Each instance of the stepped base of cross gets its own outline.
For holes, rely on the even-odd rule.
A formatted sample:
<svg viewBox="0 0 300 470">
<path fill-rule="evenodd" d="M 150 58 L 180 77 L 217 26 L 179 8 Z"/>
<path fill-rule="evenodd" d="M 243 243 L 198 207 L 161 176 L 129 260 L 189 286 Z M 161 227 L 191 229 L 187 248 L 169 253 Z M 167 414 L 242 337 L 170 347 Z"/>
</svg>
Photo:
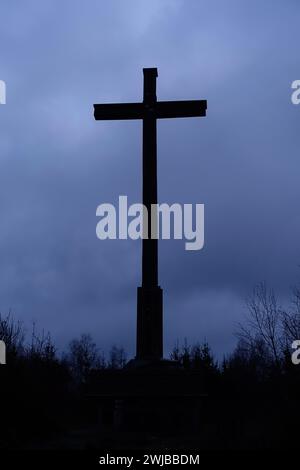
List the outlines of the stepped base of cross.
<svg viewBox="0 0 300 470">
<path fill-rule="evenodd" d="M 199 371 L 187 371 L 176 361 L 163 359 L 162 289 L 158 285 L 150 288 L 139 287 L 137 291 L 137 342 L 136 357 L 128 362 L 122 370 L 111 370 L 95 371 L 91 374 L 87 389 L 87 395 L 97 410 L 99 432 L 103 434 L 137 432 L 161 434 L 188 431 L 196 433 L 201 421 L 200 414 L 206 396 L 203 377 Z"/>
<path fill-rule="evenodd" d="M 122 370 L 110 370 L 96 371 L 91 374 L 89 383 L 87 387 L 87 396 L 97 412 L 99 434 L 118 432 L 124 433 L 133 432 L 140 432 L 159 435 L 165 433 L 198 432 L 201 425 L 201 415 L 207 395 L 203 375 L 198 371 L 186 371 L 176 361 L 166 360 L 143 360 L 133 359 Z"/>
<path fill-rule="evenodd" d="M 149 358 L 149 359 L 145 358 L 141 359 L 142 358 L 134 358 L 127 363 L 124 370 L 131 370 L 138 369 L 154 371 L 158 371 L 162 372 L 168 370 L 175 370 L 182 369 L 179 363 L 176 361 L 165 359 L 154 359 Z"/>
</svg>

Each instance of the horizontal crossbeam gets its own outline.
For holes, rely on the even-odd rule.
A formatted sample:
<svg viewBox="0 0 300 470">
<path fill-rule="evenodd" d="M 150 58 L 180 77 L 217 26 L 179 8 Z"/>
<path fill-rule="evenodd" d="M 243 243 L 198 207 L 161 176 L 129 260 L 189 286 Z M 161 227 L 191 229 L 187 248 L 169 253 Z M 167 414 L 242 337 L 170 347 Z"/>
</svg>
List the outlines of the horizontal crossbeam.
<svg viewBox="0 0 300 470">
<path fill-rule="evenodd" d="M 160 101 L 156 103 L 156 119 L 169 118 L 197 117 L 206 116 L 207 103 L 206 100 L 194 100 L 190 101 Z"/>
<path fill-rule="evenodd" d="M 155 103 L 149 107 L 149 105 L 143 103 L 101 104 L 94 104 L 94 116 L 96 120 L 119 120 L 142 119 L 147 116 L 150 111 L 155 119 L 170 118 L 197 117 L 206 116 L 207 103 L 206 100 L 192 100 L 190 101 L 160 101 Z"/>
<path fill-rule="evenodd" d="M 144 103 L 122 103 L 120 104 L 116 103 L 111 104 L 94 104 L 94 116 L 96 120 L 118 120 L 139 119 L 143 118 L 144 107 Z"/>
</svg>

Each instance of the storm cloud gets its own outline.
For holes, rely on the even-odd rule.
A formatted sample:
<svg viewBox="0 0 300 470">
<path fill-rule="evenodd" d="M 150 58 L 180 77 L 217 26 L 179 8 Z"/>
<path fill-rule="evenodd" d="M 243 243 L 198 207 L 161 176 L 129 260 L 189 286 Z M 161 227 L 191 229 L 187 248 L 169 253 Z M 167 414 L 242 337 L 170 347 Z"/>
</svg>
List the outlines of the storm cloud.
<svg viewBox="0 0 300 470">
<path fill-rule="evenodd" d="M 2 2 L 0 33 L 0 77 L 7 85 L 7 105 L 0 105 L 0 309 L 4 314 L 9 308 L 28 326 L 34 319 L 41 328 L 49 329 L 60 347 L 82 332 L 91 332 L 103 350 L 114 343 L 124 345 L 130 354 L 134 354 L 136 305 L 136 289 L 141 279 L 141 242 L 126 240 L 99 241 L 96 237 L 96 207 L 103 202 L 117 203 L 119 195 L 127 195 L 130 204 L 141 200 L 141 122 L 94 122 L 92 103 L 140 101 L 142 97 L 142 67 L 158 67 L 157 94 L 159 99 L 208 99 L 207 118 L 167 120 L 158 124 L 159 202 L 205 203 L 205 245 L 202 251 L 185 251 L 183 241 L 160 241 L 160 283 L 164 290 L 165 344 L 167 352 L 177 338 L 207 339 L 217 354 L 230 351 L 234 344 L 235 323 L 245 314 L 244 299 L 258 281 L 265 280 L 276 289 L 282 302 L 287 302 L 291 285 L 299 280 L 300 188 L 299 124 L 300 108 L 291 104 L 291 82 L 300 78 L 299 62 L 296 50 L 299 26 L 300 4 L 294 1 L 184 0 L 91 0 L 84 2 L 77 0 L 28 0 L 22 3 L 10 0 Z"/>
</svg>

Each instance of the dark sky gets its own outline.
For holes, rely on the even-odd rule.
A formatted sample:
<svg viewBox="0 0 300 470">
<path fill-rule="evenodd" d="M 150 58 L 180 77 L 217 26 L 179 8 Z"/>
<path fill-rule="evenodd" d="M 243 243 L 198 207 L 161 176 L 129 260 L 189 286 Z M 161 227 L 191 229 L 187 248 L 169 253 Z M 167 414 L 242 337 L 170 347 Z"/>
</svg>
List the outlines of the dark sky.
<svg viewBox="0 0 300 470">
<path fill-rule="evenodd" d="M 0 49 L 0 78 L 7 84 L 7 104 L 0 107 L 0 311 L 5 314 L 9 308 L 28 326 L 34 319 L 40 328 L 49 329 L 60 347 L 82 332 L 90 332 L 105 351 L 113 342 L 124 346 L 132 355 L 135 340 L 136 288 L 140 281 L 140 241 L 101 241 L 96 238 L 96 207 L 103 202 L 116 203 L 119 195 L 128 195 L 129 203 L 139 202 L 141 193 L 141 122 L 94 122 L 92 105 L 96 102 L 138 101 L 142 99 L 142 67 L 158 67 L 157 95 L 159 99 L 208 99 L 208 118 L 167 120 L 158 124 L 159 202 L 205 203 L 205 248 L 200 251 L 184 251 L 184 241 L 161 241 L 160 246 L 160 284 L 164 288 L 165 346 L 167 351 L 177 338 L 193 341 L 207 339 L 217 354 L 231 350 L 235 343 L 235 323 L 245 314 L 244 299 L 258 281 L 265 280 L 275 288 L 282 302 L 287 302 L 291 285 L 299 281 L 300 239 L 300 167 L 299 140 L 300 108 L 291 104 L 291 82 L 300 78 L 298 45 L 300 5 L 297 0 L 188 0 L 90 0 L 86 2 L 75 0 L 3 0 L 1 4 Z"/>
</svg>

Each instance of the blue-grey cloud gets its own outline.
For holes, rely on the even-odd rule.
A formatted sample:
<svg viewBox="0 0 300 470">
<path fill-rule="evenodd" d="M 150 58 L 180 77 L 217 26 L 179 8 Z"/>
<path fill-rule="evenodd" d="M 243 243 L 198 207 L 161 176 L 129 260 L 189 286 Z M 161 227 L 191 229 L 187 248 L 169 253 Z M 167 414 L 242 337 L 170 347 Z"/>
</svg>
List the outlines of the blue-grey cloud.
<svg viewBox="0 0 300 470">
<path fill-rule="evenodd" d="M 158 97 L 162 99 L 208 99 L 208 113 L 205 119 L 172 120 L 159 123 L 159 198 L 166 202 L 200 202 L 205 204 L 205 248 L 198 252 L 186 252 L 182 241 L 160 243 L 160 281 L 165 290 L 165 341 L 168 349 L 176 338 L 208 339 L 217 352 L 230 350 L 234 342 L 232 334 L 235 323 L 244 313 L 244 298 L 256 282 L 265 279 L 276 288 L 283 301 L 288 297 L 290 285 L 298 280 L 300 216 L 297 203 L 300 199 L 298 136 L 300 109 L 290 103 L 290 83 L 299 77 L 299 65 L 295 51 L 300 7 L 297 2 L 217 0 L 207 2 L 174 0 L 88 1 L 31 0 L 24 3 L 9 1 L 2 5 L 0 36 L 0 78 L 7 82 L 7 104 L 0 107 L 0 155 L 1 173 L 0 196 L 0 307 L 3 312 L 10 308 L 28 324 L 33 318 L 44 328 L 49 328 L 61 346 L 73 336 L 83 331 L 91 331 L 104 349 L 114 342 L 122 344 L 133 353 L 135 332 L 136 287 L 140 282 L 140 243 L 129 241 L 100 241 L 95 238 L 96 208 L 101 202 L 117 202 L 119 194 L 127 194 L 130 202 L 139 202 L 141 191 L 141 122 L 94 122 L 92 106 L 94 102 L 140 101 L 142 96 L 142 66 L 158 66 Z"/>
</svg>

